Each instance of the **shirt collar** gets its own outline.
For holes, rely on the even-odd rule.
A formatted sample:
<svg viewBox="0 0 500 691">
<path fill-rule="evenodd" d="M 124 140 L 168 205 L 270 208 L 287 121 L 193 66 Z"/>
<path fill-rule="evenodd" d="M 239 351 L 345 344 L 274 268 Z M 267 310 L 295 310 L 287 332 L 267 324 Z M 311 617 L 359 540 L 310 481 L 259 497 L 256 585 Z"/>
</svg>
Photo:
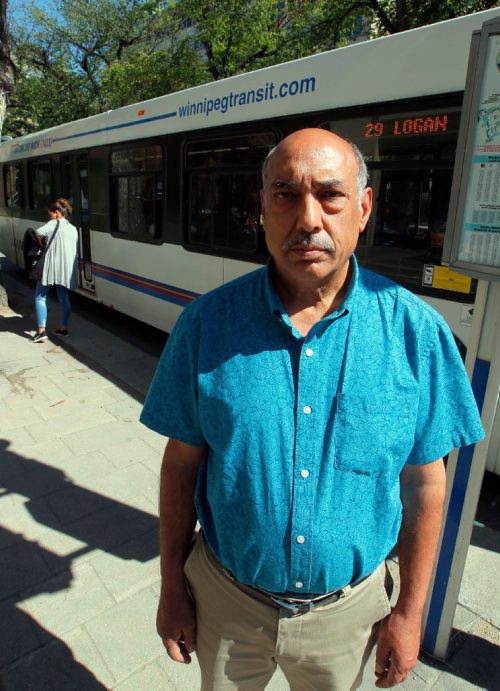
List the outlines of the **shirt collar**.
<svg viewBox="0 0 500 691">
<path fill-rule="evenodd" d="M 351 275 L 346 295 L 342 303 L 337 310 L 326 316 L 320 321 L 332 321 L 347 313 L 351 312 L 354 307 L 356 296 L 359 291 L 359 268 L 357 260 L 353 253 L 350 260 L 351 266 Z M 288 325 L 290 325 L 290 319 L 280 300 L 274 287 L 273 282 L 276 270 L 274 260 L 270 258 L 265 270 L 265 294 L 268 307 L 272 314 L 280 318 Z"/>
</svg>

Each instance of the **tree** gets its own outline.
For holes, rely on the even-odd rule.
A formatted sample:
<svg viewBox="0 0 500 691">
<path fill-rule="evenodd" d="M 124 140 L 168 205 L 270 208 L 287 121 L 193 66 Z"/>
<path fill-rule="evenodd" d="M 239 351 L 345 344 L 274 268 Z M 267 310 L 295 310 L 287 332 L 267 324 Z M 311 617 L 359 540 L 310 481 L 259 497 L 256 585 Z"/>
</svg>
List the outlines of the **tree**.
<svg viewBox="0 0 500 691">
<path fill-rule="evenodd" d="M 147 45 L 153 51 L 159 41 L 156 31 L 158 26 L 159 10 L 163 4 L 160 0 L 54 0 L 48 11 L 30 6 L 16 27 L 15 34 L 16 53 L 19 58 L 19 87 L 12 105 L 8 123 L 13 133 L 19 134 L 91 115 L 109 108 L 106 94 L 103 90 L 104 76 L 111 65 L 124 59 L 134 47 Z"/>
<path fill-rule="evenodd" d="M 34 8 L 29 0 L 23 0 L 26 4 L 25 16 L 12 29 L 17 66 L 16 93 L 10 96 L 6 127 L 10 134 L 19 135 L 181 89 L 345 45 L 362 32 L 367 38 L 384 35 L 496 6 L 496 0 L 280 0 L 47 0 L 53 3 L 47 11 Z"/>
<path fill-rule="evenodd" d="M 273 0 L 231 0 L 227 2 L 220 0 L 179 0 L 173 11 L 192 25 L 192 40 L 199 46 L 212 79 L 216 80 L 246 71 L 300 57 L 318 50 L 317 26 L 324 18 L 326 2 L 314 0 L 284 0 L 280 2 Z"/>
<path fill-rule="evenodd" d="M 11 58 L 11 48 L 12 42 L 7 19 L 8 0 L 0 0 L 0 136 L 2 132 L 6 112 L 8 98 L 14 89 L 15 77 L 15 68 Z"/>
<path fill-rule="evenodd" d="M 367 26 L 371 37 L 377 37 L 392 34 L 492 8 L 499 5 L 497 0 L 418 0 L 336 0 L 325 0 L 324 5 L 324 12 L 319 16 L 313 31 L 319 39 L 330 34 L 331 38 L 321 41 L 323 49 L 334 48 L 340 32 L 345 31 L 347 24 L 361 20 Z"/>
</svg>

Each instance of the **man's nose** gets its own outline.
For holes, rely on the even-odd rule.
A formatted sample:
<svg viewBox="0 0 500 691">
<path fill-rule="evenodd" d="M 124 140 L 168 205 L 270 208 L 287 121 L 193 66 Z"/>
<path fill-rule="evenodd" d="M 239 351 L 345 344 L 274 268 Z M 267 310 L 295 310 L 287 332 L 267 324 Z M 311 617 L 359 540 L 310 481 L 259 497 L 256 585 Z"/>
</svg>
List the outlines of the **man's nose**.
<svg viewBox="0 0 500 691">
<path fill-rule="evenodd" d="M 299 207 L 298 224 L 301 230 L 311 233 L 319 231 L 322 227 L 321 220 L 321 205 L 317 199 L 311 194 L 307 194 L 302 197 L 300 206 Z"/>
</svg>

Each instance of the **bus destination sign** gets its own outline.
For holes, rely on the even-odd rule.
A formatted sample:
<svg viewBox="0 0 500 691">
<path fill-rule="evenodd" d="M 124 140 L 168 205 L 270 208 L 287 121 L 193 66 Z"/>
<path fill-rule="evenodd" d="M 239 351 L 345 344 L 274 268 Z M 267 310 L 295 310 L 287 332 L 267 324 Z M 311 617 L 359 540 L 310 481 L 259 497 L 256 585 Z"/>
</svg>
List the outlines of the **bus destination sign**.
<svg viewBox="0 0 500 691">
<path fill-rule="evenodd" d="M 414 117 L 410 116 L 399 117 L 382 120 L 368 122 L 364 124 L 364 138 L 396 136 L 423 135 L 441 134 L 447 132 L 450 125 L 455 123 L 450 123 L 448 113 L 438 113 L 440 114 L 419 115 Z M 456 132 L 456 124 L 452 129 Z"/>
</svg>

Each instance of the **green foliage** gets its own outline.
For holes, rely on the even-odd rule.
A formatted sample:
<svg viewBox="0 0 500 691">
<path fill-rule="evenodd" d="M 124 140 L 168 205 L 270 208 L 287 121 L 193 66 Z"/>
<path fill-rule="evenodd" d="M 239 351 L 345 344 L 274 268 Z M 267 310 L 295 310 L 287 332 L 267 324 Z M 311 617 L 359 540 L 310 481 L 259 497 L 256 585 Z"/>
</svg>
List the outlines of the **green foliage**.
<svg viewBox="0 0 500 691">
<path fill-rule="evenodd" d="M 152 53 L 136 52 L 121 60 L 113 62 L 105 72 L 102 83 L 107 105 L 111 109 L 132 103 L 156 97 L 182 89 L 191 84 L 200 84 L 211 79 L 199 55 L 194 55 L 184 50 L 177 50 L 173 56 L 164 51 L 156 51 Z"/>
<path fill-rule="evenodd" d="M 199 84 L 341 46 L 360 34 L 371 37 L 403 30 L 496 6 L 496 0 L 282 0 L 117 0 L 50 0 L 46 10 L 39 9 L 29 0 L 22 0 L 25 4 L 24 16 L 12 28 L 17 76 L 16 92 L 10 100 L 4 133 L 18 135 Z"/>
</svg>

